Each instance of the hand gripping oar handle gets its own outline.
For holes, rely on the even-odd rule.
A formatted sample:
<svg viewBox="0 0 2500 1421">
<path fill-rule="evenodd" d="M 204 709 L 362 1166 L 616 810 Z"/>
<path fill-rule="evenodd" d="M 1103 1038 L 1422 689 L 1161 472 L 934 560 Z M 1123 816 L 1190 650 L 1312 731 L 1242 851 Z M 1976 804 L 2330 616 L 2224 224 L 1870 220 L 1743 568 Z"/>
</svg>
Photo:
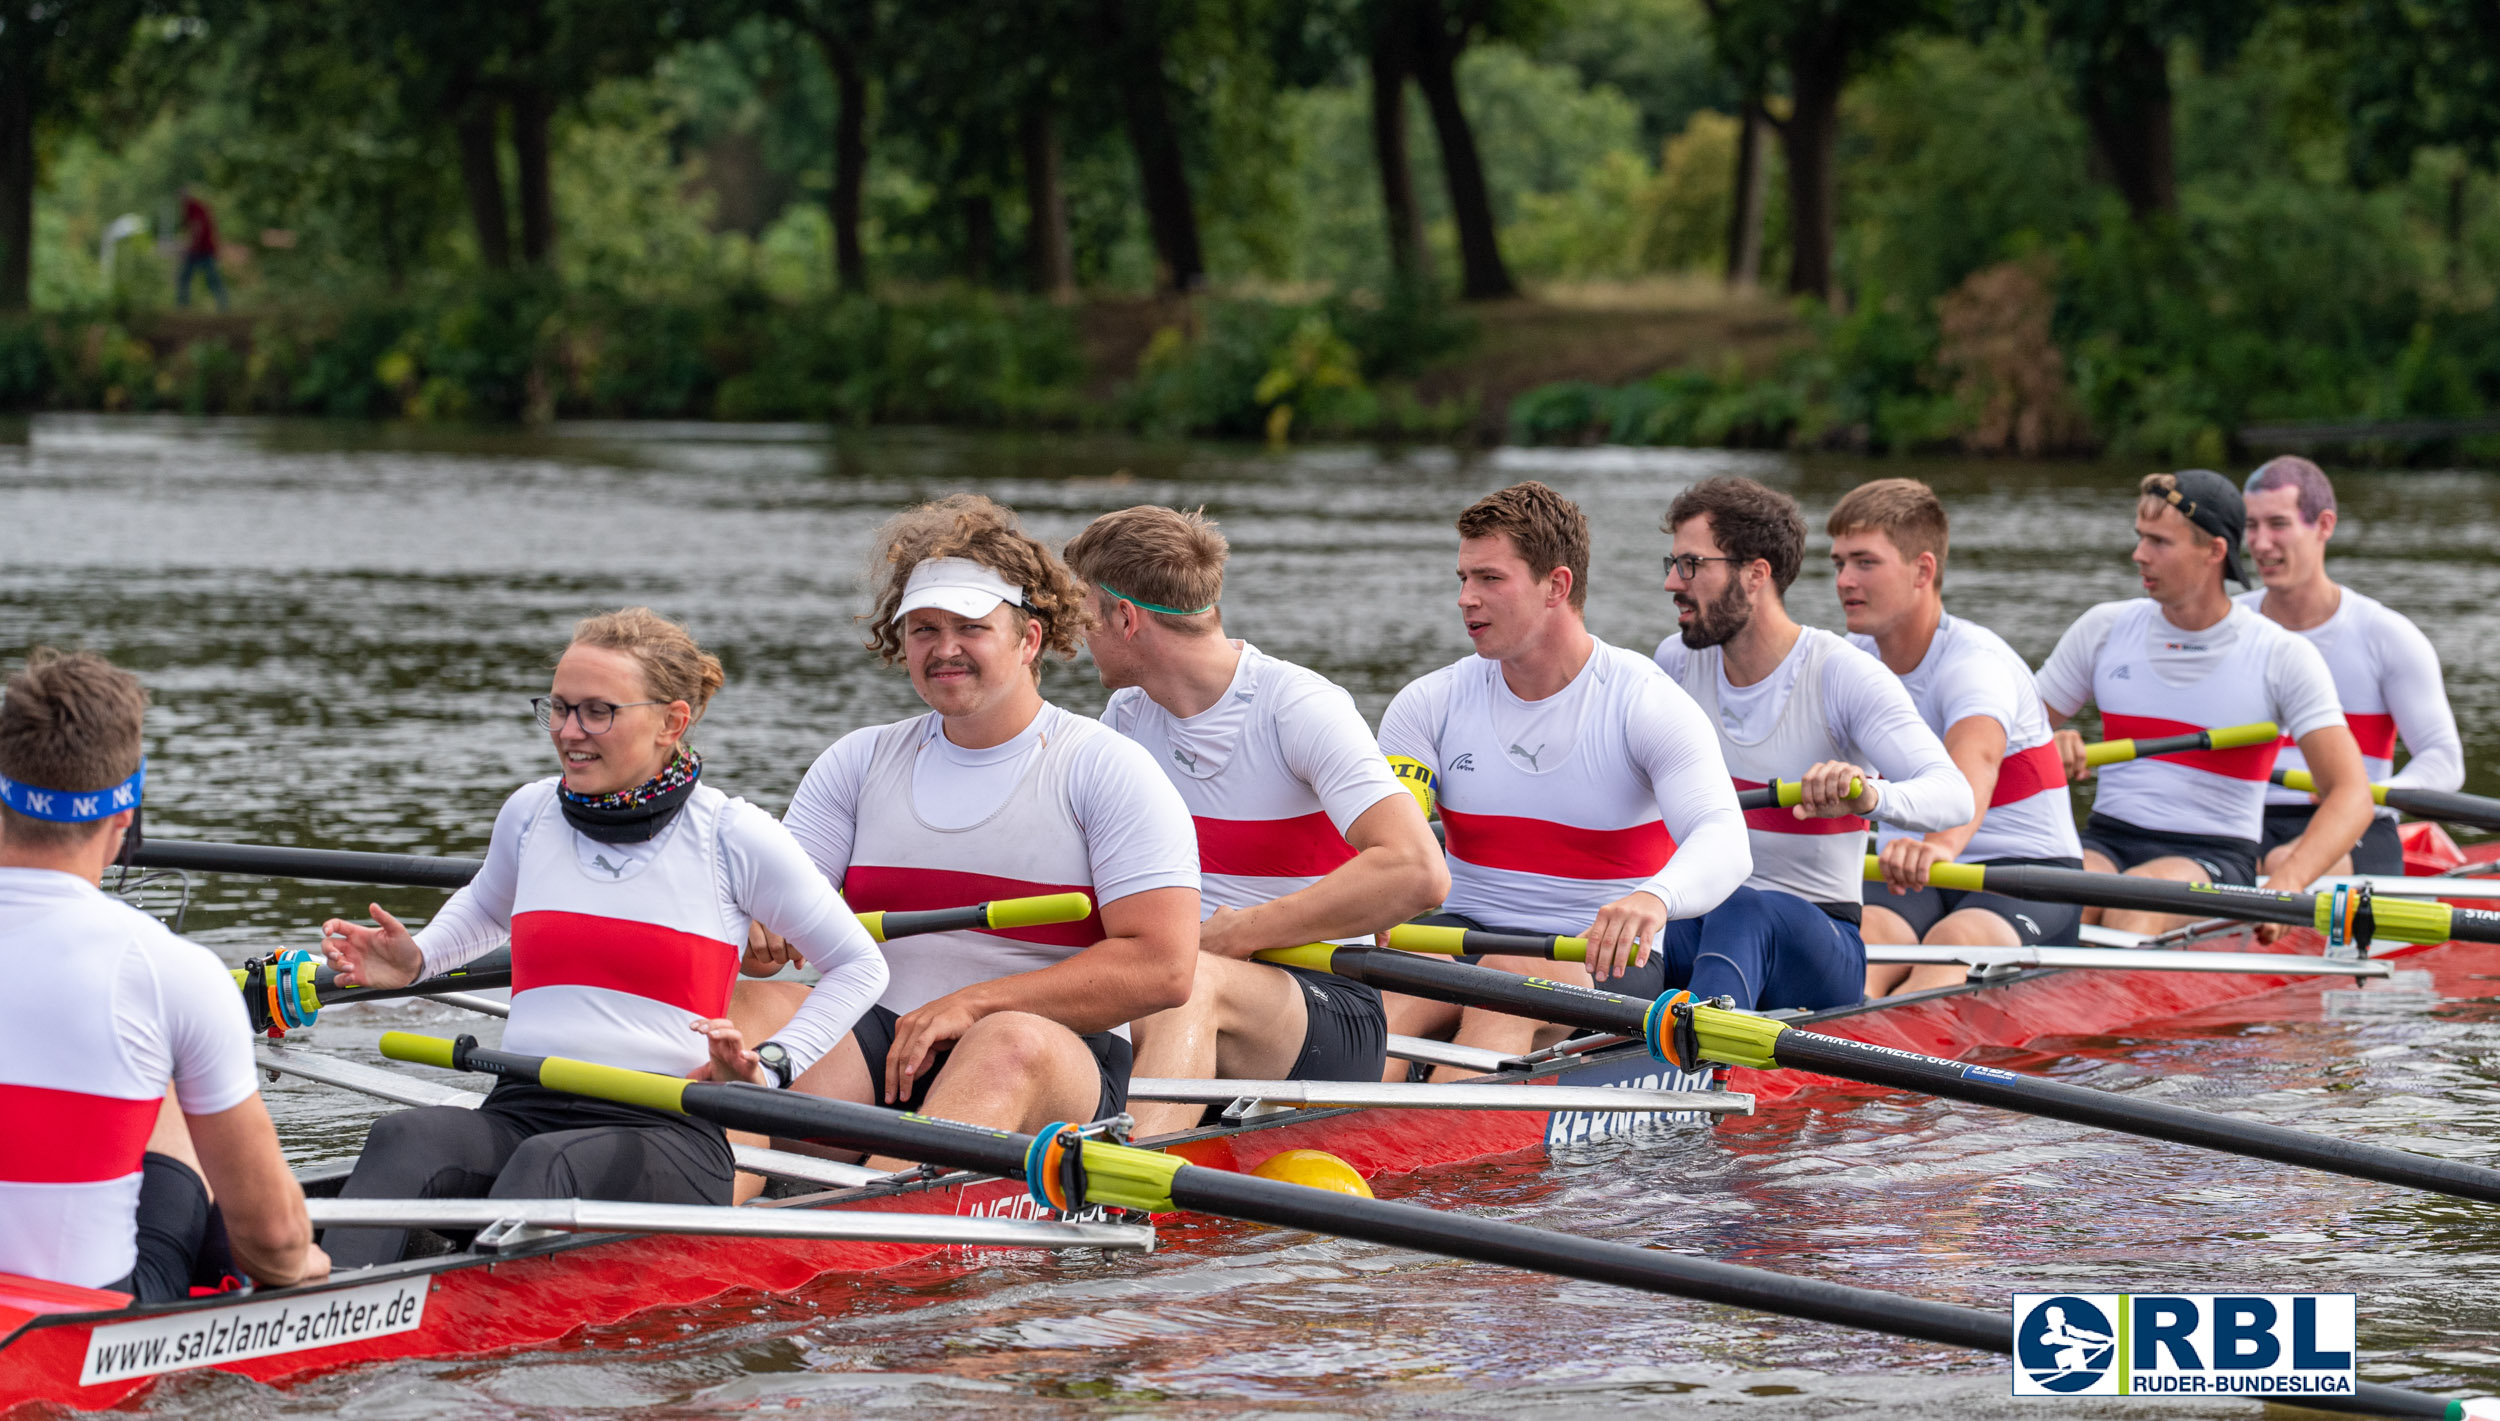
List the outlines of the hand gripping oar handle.
<svg viewBox="0 0 2500 1421">
<path fill-rule="evenodd" d="M 525 1056 L 393 1031 L 380 1041 L 385 1057 L 533 1082 L 547 1088 L 703 1118 L 727 1128 L 825 1143 L 1024 1180 L 1048 1208 L 1092 1203 L 1153 1212 L 1185 1209 L 1838 1324 L 2000 1353 L 2012 1350 L 2012 1328 L 2006 1315 L 1718 1262 L 1389 1201 L 1359 1198 L 1185 1163 L 1180 1157 L 1083 1137 L 1057 1125 L 1035 1135 L 985 1129 L 867 1105 L 748 1085 L 697 1082 L 569 1060 Z"/>
<path fill-rule="evenodd" d="M 1771 1019 L 1694 1002 L 1681 991 L 1651 1001 L 1379 949 L 1315 945 L 1259 952 L 1259 959 L 1322 970 L 1386 989 L 1642 1039 L 1658 1059 L 1688 1071 L 1710 1062 L 1753 1068 L 1790 1068 L 1992 1106 L 2133 1134 L 2487 1202 L 2500 1202 L 2500 1170 L 2304 1132 L 1801 1030 Z"/>
<path fill-rule="evenodd" d="M 1736 798 L 1741 811 L 1753 811 L 1776 808 L 1793 808 L 1802 804 L 1802 784 L 1794 781 L 1776 781 L 1772 784 L 1739 791 Z M 1864 791 L 1863 779 L 1852 778 L 1849 797 L 1853 800 Z"/>
<path fill-rule="evenodd" d="M 2184 752 L 2240 748 L 2276 742 L 2280 737 L 2279 725 L 2269 722 L 2213 729 L 2172 736 L 2138 739 L 2114 739 L 2085 745 L 2086 764 L 2096 767 L 2137 759 Z"/>
<path fill-rule="evenodd" d="M 2311 927 L 2334 942 L 2350 942 L 2362 947 L 2379 938 L 2414 944 L 2433 944 L 2456 939 L 2500 943 L 2500 912 L 2453 907 L 2433 900 L 2370 897 L 2342 888 L 2326 893 L 2284 892 L 2233 884 L 2188 884 L 2159 879 L 2027 865 L 1937 864 L 1930 870 L 1930 885 L 1953 891 L 1984 891 L 2042 901 Z M 1866 858 L 1867 880 L 1883 878 L 1877 857 Z"/>
<path fill-rule="evenodd" d="M 396 987 L 337 987 L 333 970 L 310 960 L 257 959 L 231 972 L 245 996 L 256 1030 L 309 1025 L 318 1011 L 328 1006 L 425 996 L 453 990 L 476 991 L 510 986 L 512 973 L 509 948 L 500 948 L 446 973 Z M 901 911 L 876 910 L 857 915 L 864 928 L 879 942 L 940 931 L 1005 930 L 1082 921 L 1094 911 L 1090 896 L 1079 891 L 992 901 L 963 907 Z"/>
<path fill-rule="evenodd" d="M 2423 819 L 2460 824 L 2478 828 L 2500 830 L 2500 799 L 2452 792 L 2373 784 L 2371 788 L 2374 803 Z M 2274 770 L 2269 777 L 2276 784 L 2298 792 L 2316 793 L 2315 780 L 2306 770 Z"/>
</svg>

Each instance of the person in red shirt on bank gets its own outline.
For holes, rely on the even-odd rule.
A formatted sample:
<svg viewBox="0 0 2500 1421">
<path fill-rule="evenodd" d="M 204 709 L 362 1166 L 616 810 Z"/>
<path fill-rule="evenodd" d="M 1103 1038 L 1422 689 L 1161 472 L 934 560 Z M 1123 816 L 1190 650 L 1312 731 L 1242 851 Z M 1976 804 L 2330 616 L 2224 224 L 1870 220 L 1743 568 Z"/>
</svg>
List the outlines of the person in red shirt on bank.
<svg viewBox="0 0 2500 1421">
<path fill-rule="evenodd" d="M 181 193 L 181 225 L 185 234 L 184 256 L 177 280 L 177 306 L 189 306 L 191 284 L 195 274 L 204 275 L 206 286 L 221 312 L 228 310 L 228 298 L 218 265 L 218 232 L 212 213 L 192 189 L 185 187 Z"/>
</svg>

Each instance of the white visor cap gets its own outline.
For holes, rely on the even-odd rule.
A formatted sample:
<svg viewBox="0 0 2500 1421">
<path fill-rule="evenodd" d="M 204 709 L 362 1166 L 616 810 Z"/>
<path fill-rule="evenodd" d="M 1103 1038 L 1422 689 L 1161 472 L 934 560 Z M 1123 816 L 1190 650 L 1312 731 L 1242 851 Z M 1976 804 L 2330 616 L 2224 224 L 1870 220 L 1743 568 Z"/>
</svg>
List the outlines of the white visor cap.
<svg viewBox="0 0 2500 1421">
<path fill-rule="evenodd" d="M 923 560 L 913 569 L 893 620 L 900 623 L 912 610 L 935 609 L 968 618 L 983 617 L 1002 602 L 1021 607 L 1025 605 L 1024 592 L 987 567 L 970 559 L 950 557 Z"/>
</svg>

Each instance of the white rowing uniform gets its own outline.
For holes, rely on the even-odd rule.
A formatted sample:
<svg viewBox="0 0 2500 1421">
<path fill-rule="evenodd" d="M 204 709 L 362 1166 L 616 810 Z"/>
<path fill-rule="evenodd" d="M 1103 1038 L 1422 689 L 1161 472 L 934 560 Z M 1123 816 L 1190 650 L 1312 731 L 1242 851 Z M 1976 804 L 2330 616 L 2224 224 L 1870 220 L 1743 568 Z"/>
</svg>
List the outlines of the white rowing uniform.
<svg viewBox="0 0 2500 1421">
<path fill-rule="evenodd" d="M 1752 685 L 1736 687 L 1726 678 L 1723 647 L 1693 650 L 1675 633 L 1660 642 L 1654 659 L 1698 704 L 1737 788 L 1750 789 L 1797 777 L 1817 763 L 1842 760 L 1856 766 L 1877 796 L 1874 820 L 1919 833 L 1958 826 L 1973 815 L 1970 788 L 1893 674 L 1827 630 L 1801 626 L 1797 642 L 1771 673 Z M 1869 820 L 1853 816 L 1800 819 L 1787 807 L 1746 812 L 1753 867 L 1748 886 L 1794 894 L 1854 923 L 1861 897 Z"/>
<path fill-rule="evenodd" d="M 233 980 L 215 955 L 71 874 L 46 869 L 0 868 L 0 964 L 16 1006 L 0 1013 L 0 1271 L 84 1287 L 107 1288 L 135 1268 L 143 1154 L 171 1080 L 185 1114 L 212 1115 L 232 1109 L 256 1093 L 251 1030 Z"/>
<path fill-rule="evenodd" d="M 2107 738 L 2152 738 L 2271 721 L 2293 739 L 2342 721 L 2342 707 L 2326 663 L 2312 644 L 2236 602 L 2222 620 L 2198 632 L 2179 629 L 2149 597 L 2095 605 L 2067 630 L 2035 677 L 2041 699 L 2052 716 L 2062 720 L 2095 703 Z M 2094 813 L 2146 830 L 2257 843 L 2262 838 L 2264 794 L 2279 746 L 2271 743 L 2232 749 L 2182 753 L 2115 763 L 2099 768 Z"/>
<path fill-rule="evenodd" d="M 2411 619 L 2348 587 L 2339 587 L 2337 610 L 2322 624 L 2295 632 L 2321 652 L 2361 754 L 2371 784 L 2454 792 L 2462 786 L 2465 770 L 2460 736 L 2446 693 L 2437 651 Z M 2277 769 L 2306 770 L 2305 758 L 2288 734 L 2278 745 Z M 2269 785 L 2267 804 L 2311 807 L 2309 795 Z M 2263 616 L 2263 587 L 2242 594 L 2233 600 Z M 2394 749 L 2401 739 L 2410 758 L 2402 771 L 2394 770 Z M 2380 806 L 2377 815 L 2393 820 L 2397 811 Z"/>
<path fill-rule="evenodd" d="M 1231 682 L 1216 703 L 1193 717 L 1176 717 L 1134 686 L 1111 695 L 1101 721 L 1146 750 L 1181 796 L 1193 819 L 1201 872 L 1202 918 L 1220 907 L 1247 909 L 1308 888 L 1357 855 L 1345 836 L 1356 819 L 1382 801 L 1404 794 L 1349 693 L 1310 670 L 1266 655 L 1247 642 L 1236 642 L 1240 656 Z"/>
<path fill-rule="evenodd" d="M 1720 904 L 1744 879 L 1751 864 L 1731 785 L 1707 726 L 1690 701 L 1636 653 L 1595 640 L 1587 663 L 1564 689 L 1539 701 L 1522 700 L 1508 687 L 1499 662 L 1474 655 L 1422 677 L 1400 691 L 1382 717 L 1380 751 L 1422 763 L 1435 777 L 1452 887 L 1444 909 L 1488 927 L 1575 935 L 1590 926 L 1601 908 L 1637 890 L 1657 895 L 1672 920 L 1699 917 Z"/>
<path fill-rule="evenodd" d="M 841 882 L 847 899 L 862 911 L 922 910 L 1073 891 L 1089 894 L 1096 910 L 1081 922 L 1040 927 L 923 934 L 881 945 L 893 977 L 879 1005 L 901 1015 L 970 985 L 1053 966 L 1104 939 L 1101 907 L 1137 893 L 1176 886 L 1198 891 L 1200 873 L 1189 814 L 1180 797 L 1143 748 L 1095 721 L 1046 703 L 1025 730 L 999 746 L 969 751 L 947 739 L 937 713 L 850 732 L 819 757 L 796 792 L 784 820 L 823 876 Z"/>
<path fill-rule="evenodd" d="M 2006 742 L 1994 788 L 1979 826 L 1958 856 L 1964 863 L 2009 859 L 2077 859 L 2081 852 L 2074 823 L 2063 762 L 2053 744 L 2053 730 L 2027 664 L 1996 632 L 1945 612 L 1919 664 L 1898 678 L 1923 722 L 1941 739 L 1952 726 L 1971 717 L 1988 717 L 2002 728 Z M 1852 634 L 1847 640 L 1882 663 L 1874 637 Z M 1887 824 L 1878 828 L 1878 845 L 1914 834 Z"/>
<path fill-rule="evenodd" d="M 725 1017 L 752 920 L 783 936 L 823 975 L 790 1024 L 776 1034 L 801 1071 L 838 1043 L 886 986 L 886 969 L 865 929 L 788 833 L 762 809 L 701 784 L 657 835 L 645 842 L 612 844 L 584 836 L 563 819 L 555 777 L 522 786 L 499 811 L 483 868 L 416 936 L 430 976 L 473 960 L 510 932 L 514 989 L 503 1047 L 682 1077 L 709 1059 L 705 1039 L 690 1029 L 695 1019 Z"/>
</svg>

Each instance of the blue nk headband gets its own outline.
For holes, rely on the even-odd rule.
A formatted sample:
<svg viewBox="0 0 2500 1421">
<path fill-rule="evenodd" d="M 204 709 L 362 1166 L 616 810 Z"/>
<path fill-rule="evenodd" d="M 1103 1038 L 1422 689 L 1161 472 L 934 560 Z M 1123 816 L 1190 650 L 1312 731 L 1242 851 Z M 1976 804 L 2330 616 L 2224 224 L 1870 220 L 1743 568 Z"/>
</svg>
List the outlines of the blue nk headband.
<svg viewBox="0 0 2500 1421">
<path fill-rule="evenodd" d="M 119 784 L 95 791 L 67 792 L 34 787 L 0 776 L 0 804 L 28 817 L 58 823 L 86 823 L 138 807 L 145 773 L 144 757 L 138 770 Z"/>
</svg>

